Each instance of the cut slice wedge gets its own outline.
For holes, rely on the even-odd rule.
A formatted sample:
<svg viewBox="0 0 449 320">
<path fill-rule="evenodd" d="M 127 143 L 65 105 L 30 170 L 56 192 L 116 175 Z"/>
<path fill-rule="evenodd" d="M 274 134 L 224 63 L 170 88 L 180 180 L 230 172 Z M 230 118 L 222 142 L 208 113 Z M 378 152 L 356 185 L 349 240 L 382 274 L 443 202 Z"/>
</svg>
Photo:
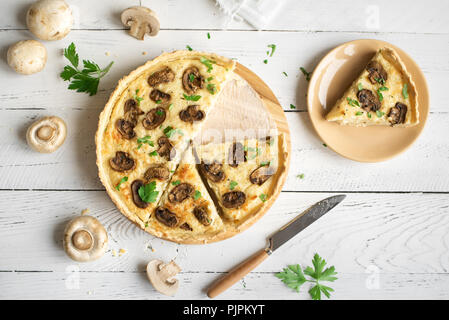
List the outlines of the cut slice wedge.
<svg viewBox="0 0 449 320">
<path fill-rule="evenodd" d="M 334 121 L 341 125 L 360 126 L 382 125 L 386 126 L 409 127 L 414 126 L 419 123 L 418 96 L 414 82 L 398 54 L 392 48 L 384 47 L 379 50 L 360 75 L 352 84 L 327 115 L 325 120 Z"/>
</svg>

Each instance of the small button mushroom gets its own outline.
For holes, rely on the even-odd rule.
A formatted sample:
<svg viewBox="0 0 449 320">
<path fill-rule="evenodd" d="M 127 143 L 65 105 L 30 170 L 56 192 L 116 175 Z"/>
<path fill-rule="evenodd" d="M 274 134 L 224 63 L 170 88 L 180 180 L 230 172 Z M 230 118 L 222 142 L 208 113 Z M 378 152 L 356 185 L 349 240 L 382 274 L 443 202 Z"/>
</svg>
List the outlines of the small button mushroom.
<svg viewBox="0 0 449 320">
<path fill-rule="evenodd" d="M 156 36 L 158 33 L 160 28 L 160 24 L 155 12 L 154 12 L 148 8 L 141 6 L 133 6 L 123 11 L 121 15 L 121 20 L 124 26 L 130 27 L 129 34 L 139 40 L 144 40 L 145 33 L 151 36 Z"/>
<path fill-rule="evenodd" d="M 363 89 L 359 91 L 358 90 L 357 97 L 361 105 L 361 108 L 368 112 L 371 111 L 376 111 L 380 109 L 381 105 L 378 96 L 374 94 L 371 90 L 365 89 Z"/>
<path fill-rule="evenodd" d="M 121 151 L 117 151 L 115 157 L 110 159 L 109 162 L 112 169 L 119 172 L 129 171 L 134 169 L 136 165 L 136 162 L 132 159 L 128 153 Z"/>
<path fill-rule="evenodd" d="M 162 107 L 156 107 L 147 112 L 144 119 L 142 121 L 142 125 L 143 125 L 145 129 L 150 130 L 156 129 L 158 127 L 165 121 L 166 117 L 166 112 L 164 108 Z"/>
<path fill-rule="evenodd" d="M 196 67 L 189 67 L 184 71 L 182 79 L 183 87 L 186 92 L 190 95 L 194 94 L 198 89 L 202 89 L 204 86 L 204 78 Z"/>
<path fill-rule="evenodd" d="M 192 195 L 194 191 L 194 187 L 191 184 L 187 183 L 182 183 L 177 186 L 171 190 L 168 196 L 168 200 L 172 203 L 181 203 Z"/>
<path fill-rule="evenodd" d="M 163 181 L 167 180 L 169 177 L 170 173 L 168 168 L 163 164 L 158 164 L 152 167 L 151 167 L 144 173 L 144 177 L 147 182 L 151 180 L 156 179 Z"/>
<path fill-rule="evenodd" d="M 207 206 L 198 206 L 194 208 L 193 212 L 198 221 L 205 226 L 209 226 L 211 223 L 211 219 L 210 219 Z"/>
<path fill-rule="evenodd" d="M 28 128 L 26 136 L 27 141 L 28 145 L 38 152 L 45 153 L 51 153 L 55 151 L 64 143 L 67 134 L 67 130 L 65 122 L 61 118 L 54 116 L 42 118 L 35 122 Z"/>
<path fill-rule="evenodd" d="M 181 225 L 180 226 L 181 229 L 188 231 L 193 231 L 192 227 L 186 222 L 187 223 L 184 223 Z"/>
<path fill-rule="evenodd" d="M 83 215 L 72 220 L 67 225 L 64 232 L 63 246 L 65 251 L 70 258 L 76 261 L 83 262 L 92 261 L 102 257 L 107 248 L 108 240 L 107 232 L 100 222 L 95 217 Z"/>
<path fill-rule="evenodd" d="M 144 113 L 138 106 L 137 101 L 133 99 L 129 99 L 125 102 L 124 109 L 124 119 L 130 123 L 135 127 L 137 124 L 138 117 Z"/>
<path fill-rule="evenodd" d="M 162 207 L 157 207 L 155 211 L 155 216 L 158 221 L 163 224 L 169 227 L 174 227 L 178 224 L 178 220 L 177 216 L 166 208 Z"/>
<path fill-rule="evenodd" d="M 166 264 L 160 260 L 153 260 L 148 263 L 146 270 L 148 279 L 155 289 L 162 294 L 169 296 L 173 296 L 177 291 L 179 287 L 179 283 L 177 279 L 173 278 L 181 271 L 181 268 L 173 261 L 167 264 Z"/>
<path fill-rule="evenodd" d="M 256 184 L 260 186 L 272 176 L 275 172 L 273 167 L 265 166 L 260 166 L 260 167 L 254 170 L 250 175 L 250 181 L 252 184 Z"/>
<path fill-rule="evenodd" d="M 246 200 L 246 196 L 244 192 L 240 191 L 231 191 L 224 194 L 223 193 L 222 200 L 223 206 L 226 208 L 234 209 L 239 207 L 244 204 Z"/>
<path fill-rule="evenodd" d="M 180 111 L 179 116 L 182 121 L 192 123 L 195 121 L 200 121 L 204 119 L 205 115 L 204 111 L 200 110 L 198 105 L 191 105 L 187 107 L 187 108 Z"/>
<path fill-rule="evenodd" d="M 136 181 L 135 179 L 131 185 L 131 188 L 132 198 L 135 205 L 139 208 L 144 209 L 148 207 L 149 205 L 150 204 L 142 200 L 139 194 L 138 190 L 144 185 L 144 181 L 137 179 Z"/>
<path fill-rule="evenodd" d="M 71 30 L 73 24 L 73 20 L 72 12 L 68 4 L 63 0 L 39 0 L 31 5 L 27 12 L 26 21 L 28 29 L 38 38 L 44 40 L 59 40 L 65 37 Z"/>
<path fill-rule="evenodd" d="M 405 122 L 407 111 L 407 107 L 405 104 L 398 102 L 395 106 L 390 109 L 388 116 L 392 125 L 400 124 Z"/>
<path fill-rule="evenodd" d="M 167 137 L 162 136 L 158 139 L 158 143 L 159 147 L 157 151 L 157 153 L 168 161 L 170 161 L 175 158 L 176 154 L 176 150 L 173 146 L 170 141 Z"/>
<path fill-rule="evenodd" d="M 229 149 L 228 160 L 230 166 L 233 167 L 237 167 L 239 163 L 245 162 L 247 157 L 247 153 L 244 149 L 244 146 L 239 142 L 234 142 L 230 147 Z"/>
<path fill-rule="evenodd" d="M 150 75 L 148 79 L 148 84 L 152 87 L 154 87 L 162 83 L 167 83 L 173 81 L 175 77 L 175 73 L 168 67 L 165 67 L 165 68 Z"/>
<path fill-rule="evenodd" d="M 166 103 L 170 101 L 171 97 L 171 95 L 167 93 L 165 93 L 157 89 L 153 89 L 150 93 L 149 98 L 155 102 L 160 103 Z"/>
<path fill-rule="evenodd" d="M 39 41 L 33 40 L 23 40 L 25 41 L 20 41 L 10 46 L 7 52 L 7 62 L 10 67 L 16 72 L 22 74 L 28 75 L 36 73 L 41 71 L 45 67 L 47 59 L 47 51 L 45 47 Z"/>
<path fill-rule="evenodd" d="M 224 180 L 225 178 L 225 174 L 223 170 L 223 165 L 215 161 L 211 163 L 204 163 L 204 161 L 201 165 L 201 169 L 207 178 L 213 182 L 220 182 Z"/>
<path fill-rule="evenodd" d="M 128 139 L 129 140 L 135 137 L 136 134 L 134 130 L 134 126 L 133 123 L 124 119 L 118 119 L 116 122 L 116 128 L 117 130 L 121 135 L 124 139 Z"/>
<path fill-rule="evenodd" d="M 369 73 L 368 78 L 372 84 L 386 82 L 388 78 L 388 74 L 380 63 L 376 61 L 372 61 L 367 65 L 366 69 Z"/>
</svg>

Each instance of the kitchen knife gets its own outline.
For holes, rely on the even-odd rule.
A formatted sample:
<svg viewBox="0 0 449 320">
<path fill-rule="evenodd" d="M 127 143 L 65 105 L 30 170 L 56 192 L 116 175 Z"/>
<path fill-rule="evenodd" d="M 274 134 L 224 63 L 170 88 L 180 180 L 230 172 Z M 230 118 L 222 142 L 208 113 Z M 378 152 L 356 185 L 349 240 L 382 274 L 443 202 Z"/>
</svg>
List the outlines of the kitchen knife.
<svg viewBox="0 0 449 320">
<path fill-rule="evenodd" d="M 234 268 L 210 287 L 207 293 L 210 298 L 214 298 L 226 290 L 241 279 L 260 264 L 262 262 L 274 251 L 322 216 L 328 212 L 345 199 L 346 195 L 336 195 L 320 201 L 298 216 L 284 226 L 273 235 L 269 239 L 268 247 L 264 248 L 248 259 Z"/>
</svg>

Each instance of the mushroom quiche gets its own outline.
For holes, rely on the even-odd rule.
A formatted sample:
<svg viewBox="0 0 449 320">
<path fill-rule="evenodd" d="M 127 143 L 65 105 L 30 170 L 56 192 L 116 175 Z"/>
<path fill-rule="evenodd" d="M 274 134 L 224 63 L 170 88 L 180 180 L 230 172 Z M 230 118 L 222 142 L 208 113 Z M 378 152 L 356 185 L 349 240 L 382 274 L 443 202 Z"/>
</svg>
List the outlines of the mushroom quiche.
<svg viewBox="0 0 449 320">
<path fill-rule="evenodd" d="M 334 121 L 342 125 L 359 126 L 382 125 L 387 126 L 410 127 L 419 123 L 419 118 L 417 94 L 414 83 L 404 64 L 398 55 L 393 49 L 385 47 L 380 49 L 359 76 L 326 116 L 327 121 Z"/>
<path fill-rule="evenodd" d="M 222 88 L 235 67 L 234 61 L 214 54 L 191 51 L 177 51 L 170 53 L 166 53 L 138 68 L 122 79 L 111 96 L 100 116 L 98 130 L 96 135 L 97 157 L 100 178 L 111 198 L 123 214 L 144 229 L 158 205 L 160 199 L 178 165 L 180 159 L 190 140 L 199 130 Z M 147 228 L 149 233 L 157 233 Z"/>
<path fill-rule="evenodd" d="M 244 222 L 263 207 L 272 194 L 276 184 L 276 177 L 282 169 L 279 165 L 282 153 L 279 148 L 283 143 L 283 135 L 272 137 L 268 137 L 261 140 L 255 139 L 248 139 L 241 141 L 233 141 L 220 144 L 210 144 L 196 147 L 196 152 L 200 162 L 199 166 L 202 173 L 213 192 L 222 215 L 228 222 L 237 226 Z"/>
<path fill-rule="evenodd" d="M 223 230 L 223 224 L 221 219 L 218 214 L 214 204 L 196 168 L 196 163 L 191 146 L 184 154 L 183 158 L 162 196 L 158 206 L 155 210 L 146 227 L 153 231 L 154 234 L 161 237 L 175 237 L 178 239 L 186 239 L 195 238 L 196 241 L 206 240 L 216 235 Z"/>
</svg>

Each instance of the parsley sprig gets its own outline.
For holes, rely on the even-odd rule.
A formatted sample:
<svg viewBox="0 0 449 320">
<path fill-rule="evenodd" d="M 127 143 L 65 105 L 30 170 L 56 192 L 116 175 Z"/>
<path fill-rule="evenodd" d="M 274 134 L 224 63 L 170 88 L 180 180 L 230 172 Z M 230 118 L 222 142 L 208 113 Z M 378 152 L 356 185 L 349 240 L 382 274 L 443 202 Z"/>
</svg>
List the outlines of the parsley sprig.
<svg viewBox="0 0 449 320">
<path fill-rule="evenodd" d="M 313 268 L 309 266 L 302 270 L 300 264 L 290 265 L 281 272 L 276 274 L 276 277 L 280 279 L 290 288 L 298 292 L 303 283 L 310 282 L 315 285 L 308 291 L 313 300 L 321 300 L 321 296 L 322 292 L 328 299 L 330 296 L 330 292 L 334 291 L 333 289 L 320 283 L 324 281 L 332 282 L 337 280 L 337 273 L 334 266 L 324 269 L 327 262 L 316 253 L 312 261 Z M 308 280 L 306 275 L 310 277 Z"/>
<path fill-rule="evenodd" d="M 60 75 L 61 78 L 65 81 L 70 81 L 68 89 L 77 91 L 78 92 L 86 92 L 91 96 L 96 94 L 101 77 L 102 78 L 108 73 L 114 62 L 110 62 L 103 70 L 95 62 L 88 60 L 83 60 L 83 70 L 78 69 L 79 63 L 79 56 L 73 41 L 68 48 L 64 49 L 64 55 L 71 64 L 73 66 L 66 65 Z"/>
<path fill-rule="evenodd" d="M 138 146 L 137 149 L 139 149 L 141 148 L 143 144 L 147 144 L 151 146 L 152 147 L 154 147 L 154 142 L 150 140 L 151 138 L 151 136 L 147 135 L 147 136 L 140 138 L 137 139 Z"/>
<path fill-rule="evenodd" d="M 144 185 L 143 185 L 138 189 L 138 193 L 142 201 L 149 203 L 154 203 L 156 200 L 159 193 L 159 191 L 156 191 L 156 183 L 157 182 L 153 181 L 149 183 Z"/>
<path fill-rule="evenodd" d="M 300 69 L 303 74 L 306 78 L 307 81 L 310 81 L 311 77 L 313 72 L 308 72 L 304 67 L 300 67 Z"/>
</svg>

